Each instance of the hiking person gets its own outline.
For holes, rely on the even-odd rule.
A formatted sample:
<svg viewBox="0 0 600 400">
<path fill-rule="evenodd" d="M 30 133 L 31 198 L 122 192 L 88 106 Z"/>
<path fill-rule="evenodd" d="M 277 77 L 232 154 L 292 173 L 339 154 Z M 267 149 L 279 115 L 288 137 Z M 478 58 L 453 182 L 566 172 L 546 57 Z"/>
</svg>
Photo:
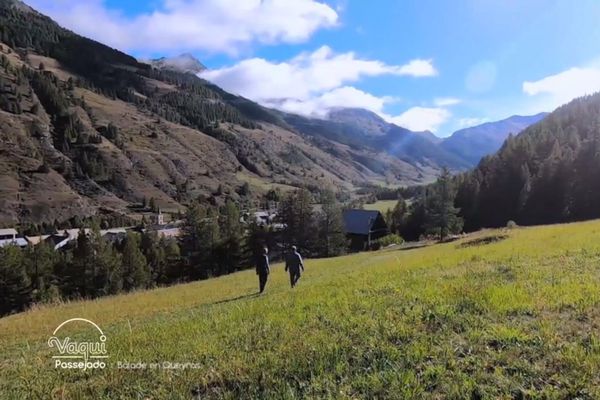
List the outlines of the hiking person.
<svg viewBox="0 0 600 400">
<path fill-rule="evenodd" d="M 262 254 L 258 257 L 256 267 L 256 272 L 259 278 L 259 287 L 260 293 L 263 293 L 264 289 L 265 288 L 270 270 L 268 255 L 268 248 L 264 246 Z"/>
<path fill-rule="evenodd" d="M 294 288 L 300 278 L 301 274 L 304 270 L 303 260 L 301 256 L 298 252 L 296 246 L 292 246 L 290 252 L 286 258 L 286 263 L 285 270 L 289 271 L 291 287 Z"/>
</svg>

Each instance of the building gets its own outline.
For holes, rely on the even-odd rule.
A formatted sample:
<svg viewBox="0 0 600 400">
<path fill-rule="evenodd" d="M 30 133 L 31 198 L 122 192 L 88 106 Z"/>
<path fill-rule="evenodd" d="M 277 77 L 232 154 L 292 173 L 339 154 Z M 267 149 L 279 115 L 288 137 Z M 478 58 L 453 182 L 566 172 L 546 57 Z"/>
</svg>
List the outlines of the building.
<svg viewBox="0 0 600 400">
<path fill-rule="evenodd" d="M 65 233 L 66 234 L 52 234 L 47 236 L 43 241 L 53 247 L 54 251 L 62 248 L 68 244 L 71 240 L 73 240 L 69 235 Z"/>
<path fill-rule="evenodd" d="M 388 227 L 381 213 L 375 210 L 349 209 L 343 211 L 343 217 L 346 235 L 351 242 L 350 246 L 352 250 L 357 251 L 370 249 L 373 241 L 387 235 L 389 231 Z"/>
<path fill-rule="evenodd" d="M 0 229 L 0 247 L 11 245 L 15 245 L 21 247 L 26 247 L 28 243 L 25 239 L 21 237 L 17 237 L 18 233 L 14 228 L 10 228 L 8 229 Z"/>
<path fill-rule="evenodd" d="M 152 215 L 151 218 L 151 220 L 152 224 L 161 226 L 165 224 L 164 218 L 164 214 L 162 212 L 160 208 L 159 208 L 157 213 Z"/>
</svg>

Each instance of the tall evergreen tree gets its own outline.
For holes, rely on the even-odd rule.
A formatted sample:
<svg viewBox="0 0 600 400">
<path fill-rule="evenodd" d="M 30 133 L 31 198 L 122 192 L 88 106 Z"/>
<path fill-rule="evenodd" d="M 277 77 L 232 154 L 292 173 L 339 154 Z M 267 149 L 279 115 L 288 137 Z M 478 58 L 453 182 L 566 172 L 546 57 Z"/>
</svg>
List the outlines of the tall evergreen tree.
<svg viewBox="0 0 600 400">
<path fill-rule="evenodd" d="M 344 224 L 341 206 L 338 202 L 333 192 L 329 191 L 325 191 L 321 197 L 321 202 L 323 211 L 321 220 L 319 222 L 320 230 L 319 228 L 320 236 L 319 241 L 322 246 L 322 255 L 328 257 L 337 256 L 344 253 L 347 249 L 348 245 L 345 234 Z"/>
<path fill-rule="evenodd" d="M 101 296 L 111 294 L 115 294 L 121 291 L 123 287 L 123 278 L 121 260 L 121 254 L 118 253 L 111 243 L 101 236 L 100 232 L 97 226 L 91 230 L 90 239 L 93 251 L 93 260 L 94 265 L 90 274 L 92 278 L 93 296 Z"/>
<path fill-rule="evenodd" d="M 284 247 L 292 245 L 296 245 L 299 250 L 309 254 L 317 251 L 316 246 L 316 241 L 317 231 L 315 225 L 311 194 L 305 189 L 300 189 L 296 191 L 289 193 L 280 204 L 280 208 L 278 213 L 280 221 L 285 225 L 282 238 Z"/>
<path fill-rule="evenodd" d="M 13 312 L 21 311 L 30 304 L 31 298 L 30 281 L 24 266 L 23 254 L 19 248 L 11 245 L 0 249 L 0 294 L 0 315 L 4 315 Z"/>
<path fill-rule="evenodd" d="M 402 228 L 405 224 L 408 212 L 408 207 L 406 201 L 400 195 L 394 208 L 388 210 L 386 217 L 387 222 L 391 232 L 399 234 Z"/>
<path fill-rule="evenodd" d="M 454 207 L 454 203 L 456 195 L 456 189 L 450 173 L 448 169 L 444 168 L 435 184 L 432 185 L 427 198 L 426 209 L 426 213 L 427 217 L 426 224 L 428 231 L 438 234 L 442 241 L 449 233 L 457 233 L 461 231 L 463 226 L 463 222 L 462 218 L 458 216 L 459 210 Z"/>
<path fill-rule="evenodd" d="M 230 273 L 240 268 L 243 258 L 243 232 L 240 220 L 240 213 L 236 204 L 229 200 L 225 206 L 221 218 L 221 238 L 222 242 L 220 247 L 222 255 L 220 261 L 222 273 Z"/>
<path fill-rule="evenodd" d="M 137 234 L 129 232 L 123 243 L 122 254 L 122 266 L 123 286 L 125 290 L 131 290 L 139 288 L 144 288 L 149 286 L 151 279 L 150 269 L 144 256 L 140 249 L 139 242 L 139 238 Z"/>
</svg>

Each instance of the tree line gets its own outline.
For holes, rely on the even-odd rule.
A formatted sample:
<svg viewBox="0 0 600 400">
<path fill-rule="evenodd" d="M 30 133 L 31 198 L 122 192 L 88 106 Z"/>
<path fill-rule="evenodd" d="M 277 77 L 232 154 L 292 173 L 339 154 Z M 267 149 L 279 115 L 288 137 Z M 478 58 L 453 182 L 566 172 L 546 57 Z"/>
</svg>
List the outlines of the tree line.
<svg viewBox="0 0 600 400">
<path fill-rule="evenodd" d="M 400 196 L 399 204 L 386 215 L 392 231 L 400 233 L 405 239 L 415 240 L 424 235 L 433 233 L 442 236 L 464 230 L 468 232 L 488 227 L 558 223 L 600 218 L 600 116 L 600 93 L 579 98 L 559 108 L 538 123 L 531 126 L 516 136 L 511 135 L 496 154 L 485 157 L 474 170 L 452 177 L 446 169 L 435 184 L 401 190 L 379 190 L 372 193 L 377 197 L 387 197 L 401 193 L 409 194 L 409 203 Z"/>
<path fill-rule="evenodd" d="M 62 249 L 55 250 L 50 241 L 21 248 L 11 245 L 0 248 L 0 315 L 20 311 L 36 303 L 45 303 L 71 299 L 93 298 L 130 291 L 202 279 L 227 274 L 254 266 L 256 257 L 265 246 L 271 249 L 274 259 L 280 259 L 291 244 L 295 245 L 307 256 L 336 256 L 346 251 L 347 245 L 344 232 L 341 207 L 332 192 L 327 192 L 314 196 L 306 190 L 297 190 L 283 197 L 276 222 L 270 225 L 263 225 L 252 219 L 243 222 L 240 207 L 230 200 L 222 208 L 196 202 L 190 205 L 183 216 L 180 238 L 161 237 L 154 231 L 128 231 L 124 237 L 113 240 L 101 235 L 99 224 L 93 219 L 88 231 L 81 229 L 77 238 Z M 314 211 L 314 202 L 321 202 L 321 210 Z"/>
<path fill-rule="evenodd" d="M 528 128 L 517 136 L 510 136 L 497 154 L 484 158 L 474 171 L 456 177 L 457 193 L 456 204 L 465 220 L 465 229 L 470 231 L 485 227 L 499 227 L 511 220 L 523 225 L 554 223 L 600 218 L 600 129 L 600 93 L 577 99 L 561 107 L 538 123 Z"/>
<path fill-rule="evenodd" d="M 403 239 L 411 241 L 419 240 L 424 236 L 433 236 L 438 237 L 442 240 L 450 235 L 462 232 L 464 223 L 464 219 L 460 216 L 460 209 L 455 206 L 455 202 L 458 188 L 454 179 L 448 169 L 444 168 L 437 181 L 433 184 L 402 192 L 411 193 L 412 197 L 407 200 L 398 194 L 398 201 L 393 209 L 388 210 L 385 216 L 391 232 L 400 235 Z"/>
</svg>

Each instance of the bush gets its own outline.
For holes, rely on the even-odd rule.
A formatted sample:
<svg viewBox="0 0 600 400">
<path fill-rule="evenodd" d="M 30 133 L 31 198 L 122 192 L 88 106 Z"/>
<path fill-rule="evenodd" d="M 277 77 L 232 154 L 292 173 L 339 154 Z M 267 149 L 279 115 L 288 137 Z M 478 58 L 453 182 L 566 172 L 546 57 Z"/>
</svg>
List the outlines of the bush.
<svg viewBox="0 0 600 400">
<path fill-rule="evenodd" d="M 386 247 L 392 245 L 398 245 L 404 243 L 404 239 L 400 236 L 396 234 L 391 234 L 378 239 L 377 239 L 376 243 L 381 247 Z"/>
<path fill-rule="evenodd" d="M 518 228 L 518 224 L 514 221 L 513 220 L 509 220 L 507 223 L 506 228 L 509 229 L 514 229 Z"/>
</svg>

